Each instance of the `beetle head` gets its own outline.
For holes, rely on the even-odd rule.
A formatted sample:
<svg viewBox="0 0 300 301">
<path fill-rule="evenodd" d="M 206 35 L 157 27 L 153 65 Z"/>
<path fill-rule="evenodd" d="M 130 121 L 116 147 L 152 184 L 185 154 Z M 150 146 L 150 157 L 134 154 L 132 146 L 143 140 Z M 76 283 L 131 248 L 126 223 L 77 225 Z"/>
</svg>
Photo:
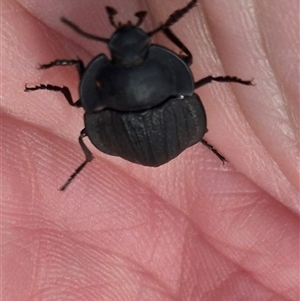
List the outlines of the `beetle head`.
<svg viewBox="0 0 300 301">
<path fill-rule="evenodd" d="M 142 62 L 147 54 L 150 44 L 150 40 L 148 34 L 141 29 L 132 25 L 127 26 L 123 26 L 117 29 L 110 40 L 108 44 L 113 60 L 119 65 L 126 66 L 131 66 L 136 65 Z"/>
<path fill-rule="evenodd" d="M 132 24 L 130 21 L 125 24 L 115 22 L 114 17 L 118 12 L 112 7 L 106 7 L 106 10 L 110 23 L 116 30 L 110 39 L 94 35 L 84 31 L 72 22 L 62 17 L 61 21 L 73 29 L 74 31 L 87 38 L 102 42 L 107 43 L 113 59 L 115 63 L 121 66 L 128 67 L 136 65 L 144 61 L 150 46 L 150 39 L 153 35 L 170 27 L 183 17 L 187 12 L 195 6 L 198 0 L 191 0 L 186 6 L 173 12 L 164 23 L 151 31 L 147 33 L 138 27 L 143 21 L 147 13 L 144 11 L 139 11 L 135 13 L 137 20 L 136 24 Z"/>
</svg>

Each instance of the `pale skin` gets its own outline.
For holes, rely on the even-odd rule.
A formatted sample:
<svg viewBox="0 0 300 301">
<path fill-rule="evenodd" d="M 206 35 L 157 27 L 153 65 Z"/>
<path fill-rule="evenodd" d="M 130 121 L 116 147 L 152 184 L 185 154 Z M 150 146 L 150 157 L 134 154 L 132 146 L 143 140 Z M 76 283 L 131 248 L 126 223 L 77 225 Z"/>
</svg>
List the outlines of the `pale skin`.
<svg viewBox="0 0 300 301">
<path fill-rule="evenodd" d="M 23 93 L 25 83 L 67 85 L 77 101 L 78 76 L 74 67 L 59 67 L 41 71 L 36 68 L 55 59 L 82 59 L 86 65 L 95 55 L 107 51 L 106 45 L 81 37 L 59 21 L 60 16 L 66 17 L 87 31 L 107 38 L 114 32 L 103 9 L 106 4 L 119 10 L 118 21 L 135 20 L 134 13 L 140 10 L 149 11 L 142 28 L 150 30 L 160 24 L 176 9 L 184 6 L 186 1 L 128 1 L 86 1 L 2 0 L 2 97 L 1 101 L 2 215 L 2 300 L 177 300 L 298 300 L 299 288 L 299 68 L 298 1 L 273 0 L 217 0 L 203 1 L 172 28 L 193 54 L 193 72 L 196 80 L 209 75 L 235 75 L 247 80 L 254 78 L 255 86 L 214 83 L 197 90 L 207 112 L 209 133 L 205 137 L 229 162 L 223 167 L 221 161 L 201 144 L 197 144 L 169 163 L 158 168 L 146 168 L 101 153 L 87 142 L 95 157 L 63 193 L 57 190 L 84 159 L 76 140 L 83 126 L 82 109 L 70 107 L 61 94 L 47 91 Z M 163 35 L 157 34 L 154 41 L 178 51 Z"/>
</svg>

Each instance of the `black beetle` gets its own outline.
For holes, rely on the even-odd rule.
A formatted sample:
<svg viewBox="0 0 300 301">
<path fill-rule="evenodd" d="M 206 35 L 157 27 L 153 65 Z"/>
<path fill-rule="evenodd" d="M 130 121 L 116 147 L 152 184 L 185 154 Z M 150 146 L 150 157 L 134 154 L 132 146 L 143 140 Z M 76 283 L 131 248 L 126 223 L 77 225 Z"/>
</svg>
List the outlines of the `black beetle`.
<svg viewBox="0 0 300 301">
<path fill-rule="evenodd" d="M 114 20 L 117 11 L 110 7 L 106 7 L 107 12 L 110 23 L 116 30 L 110 39 L 96 36 L 85 32 L 69 20 L 62 18 L 62 22 L 84 37 L 108 44 L 111 55 L 110 61 L 105 54 L 101 54 L 94 58 L 85 69 L 82 60 L 56 60 L 48 64 L 41 65 L 40 69 L 47 69 L 56 66 L 63 66 L 76 65 L 80 78 L 79 94 L 80 98 L 77 102 L 73 102 L 69 88 L 43 84 L 33 87 L 25 87 L 25 92 L 43 89 L 62 92 L 70 105 L 77 107 L 81 107 L 85 110 L 84 119 L 85 126 L 79 137 L 79 143 L 85 155 L 85 160 L 74 172 L 59 190 L 65 190 L 72 180 L 93 158 L 92 154 L 84 143 L 83 138 L 87 135 L 96 148 L 107 154 L 121 157 L 129 161 L 143 165 L 155 167 L 166 163 L 177 156 L 188 147 L 198 142 L 202 143 L 212 151 L 224 162 L 225 158 L 202 138 L 207 131 L 205 110 L 198 96 L 193 90 L 213 81 L 222 82 L 233 82 L 251 86 L 251 81 L 245 81 L 236 77 L 224 76 L 215 77 L 209 76 L 195 82 L 190 69 L 192 62 L 192 54 L 187 48 L 169 28 L 197 4 L 197 0 L 192 0 L 184 7 L 171 14 L 165 23 L 147 33 L 138 27 L 143 21 L 146 15 L 145 11 L 134 13 L 138 20 L 136 23 L 116 24 Z M 164 47 L 150 43 L 150 38 L 160 31 L 181 50 L 183 54 L 179 55 Z"/>
</svg>

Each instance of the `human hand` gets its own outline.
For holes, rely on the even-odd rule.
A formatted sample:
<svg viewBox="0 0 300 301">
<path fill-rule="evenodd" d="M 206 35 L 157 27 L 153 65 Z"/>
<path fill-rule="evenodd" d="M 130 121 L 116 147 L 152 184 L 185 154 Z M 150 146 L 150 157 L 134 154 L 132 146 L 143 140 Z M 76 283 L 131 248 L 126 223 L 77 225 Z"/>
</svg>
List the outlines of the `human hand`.
<svg viewBox="0 0 300 301">
<path fill-rule="evenodd" d="M 70 107 L 61 95 L 45 91 L 28 94 L 23 92 L 25 83 L 31 84 L 48 83 L 68 86 L 76 99 L 78 80 L 75 68 L 55 68 L 43 71 L 36 69 L 38 65 L 60 58 L 72 59 L 78 56 L 86 63 L 99 53 L 107 52 L 106 45 L 85 39 L 73 32 L 58 20 L 63 15 L 89 32 L 108 38 L 113 32 L 105 12 L 104 5 L 114 6 L 119 12 L 118 18 L 123 21 L 134 18 L 134 11 L 147 10 L 148 14 L 143 25 L 148 31 L 161 23 L 176 9 L 185 5 L 186 1 L 147 1 L 148 6 L 142 6 L 136 1 L 101 3 L 97 1 L 51 1 L 24 0 L 19 2 L 3 0 L 2 59 L 2 153 L 3 279 L 5 300 L 271 300 L 296 300 L 298 295 L 299 253 L 299 109 L 298 4 L 296 0 L 284 1 L 251 1 L 217 0 L 203 1 L 172 28 L 193 53 L 194 61 L 192 68 L 196 80 L 208 75 L 235 75 L 245 79 L 255 78 L 256 87 L 215 83 L 197 90 L 206 109 L 209 133 L 205 137 L 230 162 L 223 167 L 220 161 L 200 143 L 188 149 L 176 159 L 158 168 L 143 167 L 103 154 L 91 147 L 95 159 L 80 174 L 64 193 L 57 190 L 84 158 L 76 140 L 83 125 L 82 110 Z M 170 46 L 163 35 L 156 35 L 155 42 Z"/>
</svg>

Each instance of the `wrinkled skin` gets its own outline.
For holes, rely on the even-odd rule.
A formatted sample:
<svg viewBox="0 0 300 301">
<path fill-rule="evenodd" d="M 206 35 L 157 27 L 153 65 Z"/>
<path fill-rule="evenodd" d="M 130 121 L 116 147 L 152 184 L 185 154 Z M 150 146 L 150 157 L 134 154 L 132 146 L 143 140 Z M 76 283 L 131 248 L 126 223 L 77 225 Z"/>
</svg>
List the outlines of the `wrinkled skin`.
<svg viewBox="0 0 300 301">
<path fill-rule="evenodd" d="M 193 300 L 298 300 L 299 268 L 299 115 L 298 1 L 272 0 L 204 0 L 172 28 L 193 53 L 194 63 L 192 68 L 196 79 L 209 75 L 236 75 L 245 79 L 255 78 L 255 87 L 215 83 L 197 90 L 207 111 L 209 133 L 205 136 L 230 162 L 223 167 L 220 161 L 201 144 L 193 146 L 171 162 L 158 168 L 143 167 L 101 153 L 91 147 L 95 157 L 64 193 L 57 190 L 84 158 L 76 140 L 83 125 L 82 110 L 70 107 L 60 93 L 44 91 L 23 93 L 24 85 L 47 83 L 69 86 L 76 101 L 78 78 L 74 67 L 60 67 L 42 71 L 36 69 L 38 65 L 58 58 L 73 59 L 78 56 L 86 63 L 96 54 L 107 51 L 106 45 L 85 39 L 60 22 L 58 18 L 63 15 L 91 33 L 107 37 L 114 32 L 105 15 L 104 5 L 111 5 L 120 11 L 117 20 L 135 20 L 134 12 L 146 9 L 149 13 L 143 25 L 146 31 L 156 27 L 175 9 L 184 6 L 187 1 L 146 1 L 147 5 L 139 6 L 138 1 L 85 1 L 2 0 L 2 59 L 1 142 L 2 250 L 3 300 L 140 300 Z M 179 51 L 158 33 L 154 41 Z"/>
</svg>

